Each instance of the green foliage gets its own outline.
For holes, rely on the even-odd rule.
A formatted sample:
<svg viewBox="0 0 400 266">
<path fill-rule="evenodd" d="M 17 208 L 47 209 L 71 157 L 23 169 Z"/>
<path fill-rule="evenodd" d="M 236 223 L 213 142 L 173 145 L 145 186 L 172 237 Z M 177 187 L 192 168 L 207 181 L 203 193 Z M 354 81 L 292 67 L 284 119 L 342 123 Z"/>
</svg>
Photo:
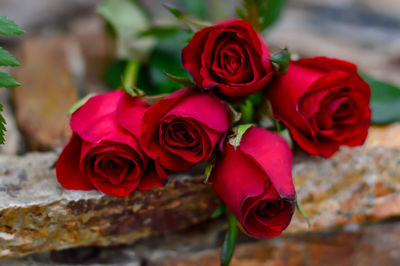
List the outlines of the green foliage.
<svg viewBox="0 0 400 266">
<path fill-rule="evenodd" d="M 24 33 L 26 32 L 22 29 L 11 20 L 6 18 L 6 16 L 0 15 L 0 34 L 7 36 L 11 36 L 20 35 Z"/>
<path fill-rule="evenodd" d="M 210 217 L 210 218 L 215 219 L 220 217 L 225 213 L 226 209 L 226 206 L 223 202 L 212 214 Z"/>
<path fill-rule="evenodd" d="M 202 0 L 179 0 L 179 4 L 182 5 L 187 12 L 192 15 L 199 19 L 203 19 L 203 20 L 207 19 L 207 8 L 206 1 Z"/>
<path fill-rule="evenodd" d="M 92 94 L 89 94 L 84 97 L 77 102 L 72 106 L 71 106 L 69 110 L 69 114 L 72 115 L 74 113 L 87 102 L 90 98 L 94 96 L 96 94 L 90 93 Z"/>
<path fill-rule="evenodd" d="M 147 37 L 141 37 L 137 35 L 149 28 L 150 24 L 150 20 L 144 8 L 138 0 L 107 0 L 99 5 L 97 8 L 97 12 L 104 17 L 104 18 L 112 27 L 116 35 L 117 41 L 117 54 L 118 58 L 123 59 L 142 61 L 147 58 L 155 44 L 155 39 L 149 36 Z"/>
<path fill-rule="evenodd" d="M 226 233 L 224 242 L 222 247 L 221 254 L 221 265 L 223 266 L 227 266 L 229 265 L 233 255 L 235 247 L 238 232 L 237 219 L 233 214 L 230 214 L 229 219 L 229 225 L 228 230 Z"/>
<path fill-rule="evenodd" d="M 277 74 L 281 75 L 287 73 L 289 66 L 291 55 L 288 49 L 286 48 L 279 53 L 267 59 L 274 63 L 277 69 Z"/>
<path fill-rule="evenodd" d="M 374 124 L 386 124 L 398 121 L 400 121 L 400 88 L 392 84 L 375 79 L 365 75 L 363 75 L 364 80 L 370 85 L 371 89 L 371 105 L 372 117 L 371 122 Z"/>
<path fill-rule="evenodd" d="M 19 35 L 25 33 L 25 31 L 12 21 L 13 20 L 8 19 L 4 16 L 0 15 L 0 35 L 11 36 Z M 19 66 L 19 63 L 12 54 L 0 47 L 0 66 Z M 13 77 L 3 72 L 0 72 L 0 87 L 7 87 L 5 88 L 20 86 L 18 85 L 22 85 L 13 78 Z M 6 122 L 4 118 L 1 114 L 3 107 L 0 103 L 0 143 L 3 144 L 4 142 L 4 135 L 6 130 L 5 126 Z"/>
<path fill-rule="evenodd" d="M 235 149 L 240 146 L 240 143 L 243 136 L 248 129 L 254 125 L 252 124 L 243 124 L 233 128 L 233 132 L 234 132 L 232 136 L 230 136 L 229 141 L 229 142 Z"/>
<path fill-rule="evenodd" d="M 178 33 L 179 28 L 176 26 L 150 26 L 150 27 L 143 31 L 139 32 L 137 36 L 140 37 L 147 37 L 149 36 L 154 37 L 159 39 L 164 38 L 169 38 L 173 36 Z"/>
<path fill-rule="evenodd" d="M 311 228 L 311 224 L 309 219 L 304 209 L 298 200 L 297 202 L 296 200 L 296 208 L 305 219 L 307 223 L 309 229 Z"/>
<path fill-rule="evenodd" d="M 5 87 L 7 88 L 20 86 L 21 84 L 18 82 L 11 76 L 3 72 L 0 72 L 0 87 Z"/>
<path fill-rule="evenodd" d="M 168 79 L 169 79 L 173 82 L 181 85 L 186 88 L 195 88 L 196 86 L 192 80 L 188 77 L 183 77 L 175 76 L 166 72 L 164 72 Z"/>
<path fill-rule="evenodd" d="M 261 31 L 267 29 L 273 25 L 279 18 L 286 4 L 286 0 L 243 0 L 243 6 L 236 9 L 238 16 L 250 22 L 256 30 Z"/>
<path fill-rule="evenodd" d="M 1 47 L 0 48 L 0 65 L 3 66 L 17 66 L 21 65 L 19 63 L 12 54 L 5 50 Z"/>
</svg>

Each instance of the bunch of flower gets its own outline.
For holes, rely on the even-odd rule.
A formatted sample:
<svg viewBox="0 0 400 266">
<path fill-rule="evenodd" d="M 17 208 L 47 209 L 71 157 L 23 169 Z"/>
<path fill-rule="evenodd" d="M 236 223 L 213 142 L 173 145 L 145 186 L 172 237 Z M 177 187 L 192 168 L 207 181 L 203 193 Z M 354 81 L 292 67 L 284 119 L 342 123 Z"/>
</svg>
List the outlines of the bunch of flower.
<svg viewBox="0 0 400 266">
<path fill-rule="evenodd" d="M 345 61 L 324 57 L 309 58 L 289 62 L 287 49 L 275 56 L 271 56 L 267 45 L 249 22 L 241 19 L 232 19 L 198 30 L 182 52 L 182 65 L 193 77 L 193 84 L 151 102 L 148 97 L 133 96 L 121 90 L 94 96 L 72 114 L 70 124 L 74 134 L 61 154 L 56 165 L 57 179 L 66 189 L 85 190 L 97 189 L 105 193 L 123 197 L 136 190 L 149 190 L 166 184 L 169 173 L 185 171 L 199 163 L 207 162 L 207 180 L 246 232 L 257 237 L 277 237 L 289 225 L 295 209 L 296 195 L 291 173 L 292 163 L 292 152 L 287 140 L 281 136 L 283 127 L 287 128 L 295 143 L 309 154 L 330 157 L 342 145 L 353 146 L 362 145 L 367 135 L 371 115 L 369 106 L 370 88 L 359 76 L 355 65 Z M 255 93 L 261 94 L 265 103 L 262 107 L 262 119 L 246 119 L 246 109 L 242 109 L 242 119 L 238 118 L 238 112 L 234 110 Z M 259 120 L 264 120 L 269 113 L 272 125 L 267 126 Z"/>
</svg>

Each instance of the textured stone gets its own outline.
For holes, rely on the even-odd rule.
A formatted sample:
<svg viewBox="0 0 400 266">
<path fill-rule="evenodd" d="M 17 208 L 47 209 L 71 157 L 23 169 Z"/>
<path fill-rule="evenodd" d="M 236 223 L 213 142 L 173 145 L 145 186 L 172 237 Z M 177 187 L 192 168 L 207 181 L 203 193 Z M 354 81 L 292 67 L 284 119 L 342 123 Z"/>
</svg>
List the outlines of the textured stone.
<svg viewBox="0 0 400 266">
<path fill-rule="evenodd" d="M 149 192 L 136 192 L 124 198 L 108 196 L 96 191 L 89 192 L 65 190 L 58 184 L 55 176 L 54 169 L 50 169 L 56 158 L 55 153 L 32 153 L 20 158 L 14 157 L 0 156 L 0 257 L 14 256 L 43 251 L 77 246 L 94 245 L 98 246 L 128 243 L 141 238 L 164 232 L 178 230 L 205 220 L 220 203 L 211 186 L 203 184 L 203 177 L 186 175 L 172 176 L 168 185 L 161 189 L 155 189 Z"/>
<path fill-rule="evenodd" d="M 13 99 L 17 121 L 31 148 L 44 150 L 54 148 L 61 147 L 67 143 L 70 135 L 68 112 L 69 108 L 77 101 L 77 93 L 74 81 L 74 73 L 79 72 L 74 70 L 78 64 L 76 62 L 79 58 L 79 48 L 76 42 L 72 39 L 68 37 L 56 36 L 44 36 L 27 39 L 21 46 L 22 60 L 21 58 L 22 66 L 16 69 L 16 78 L 23 85 L 13 89 L 14 94 Z"/>
<path fill-rule="evenodd" d="M 194 172 L 183 175 L 173 176 L 166 187 L 148 192 L 136 192 L 125 198 L 107 196 L 95 191 L 86 192 L 64 190 L 57 182 L 53 169 L 49 169 L 57 156 L 52 153 L 34 153 L 21 157 L 0 156 L 0 167 L 2 175 L 0 179 L 0 257 L 16 256 L 49 250 L 91 245 L 113 245 L 127 243 L 159 233 L 178 230 L 205 220 L 220 203 L 210 185 L 203 184 L 202 177 Z M 387 136 L 382 132 L 378 136 L 372 128 L 370 138 L 376 138 L 363 147 L 351 148 L 344 148 L 328 160 L 308 156 L 300 152 L 296 152 L 293 170 L 298 197 L 310 219 L 312 231 L 319 231 L 348 224 L 369 222 L 393 217 L 400 216 L 400 149 L 395 141 L 386 146 L 380 145 L 379 139 L 386 140 Z M 286 233 L 309 232 L 305 220 L 296 212 L 293 220 Z M 399 125 L 393 125 L 388 128 L 389 135 Z"/>
</svg>

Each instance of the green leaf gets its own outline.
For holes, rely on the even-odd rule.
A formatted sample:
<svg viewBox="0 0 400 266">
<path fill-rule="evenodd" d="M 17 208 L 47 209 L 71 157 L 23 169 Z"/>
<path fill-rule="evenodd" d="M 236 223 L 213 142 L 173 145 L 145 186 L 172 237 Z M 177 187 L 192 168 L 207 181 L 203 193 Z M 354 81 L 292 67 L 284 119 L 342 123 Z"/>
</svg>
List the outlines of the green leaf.
<svg viewBox="0 0 400 266">
<path fill-rule="evenodd" d="M 169 4 L 163 4 L 164 7 L 172 14 L 178 19 L 184 22 L 194 31 L 210 26 L 211 24 L 207 22 L 194 19 L 186 15 L 181 11 L 175 7 Z"/>
<path fill-rule="evenodd" d="M 80 100 L 70 107 L 69 112 L 70 116 L 71 115 L 74 113 L 81 107 L 92 97 L 96 94 L 93 93 L 91 93 L 82 98 Z"/>
<path fill-rule="evenodd" d="M 3 87 L 9 88 L 10 87 L 16 87 L 22 85 L 14 79 L 14 78 L 7 74 L 3 72 L 0 72 L 0 88 Z"/>
<path fill-rule="evenodd" d="M 209 183 L 209 179 L 211 175 L 212 171 L 214 168 L 216 161 L 216 155 L 214 152 L 208 161 L 205 167 L 204 176 L 205 174 L 205 179 L 204 183 Z"/>
<path fill-rule="evenodd" d="M 16 24 L 11 20 L 6 17 L 7 16 L 0 15 L 0 34 L 7 36 L 11 36 L 18 35 L 25 33 L 26 32 L 22 29 Z"/>
<path fill-rule="evenodd" d="M 392 84 L 382 81 L 373 78 L 362 74 L 363 79 L 370 85 L 371 89 L 371 109 L 372 115 L 371 124 L 386 124 L 398 121 L 400 121 L 400 88 Z"/>
<path fill-rule="evenodd" d="M 186 88 L 195 88 L 196 86 L 192 80 L 190 78 L 186 77 L 181 77 L 175 76 L 166 72 L 163 73 L 169 78 L 167 79 L 169 79 L 173 82 L 181 85 L 185 87 Z"/>
<path fill-rule="evenodd" d="M 211 214 L 210 218 L 213 219 L 215 219 L 220 217 L 224 214 L 226 209 L 226 205 L 223 203 Z"/>
<path fill-rule="evenodd" d="M 179 19 L 183 19 L 185 16 L 185 14 L 174 6 L 169 4 L 163 4 L 164 7 L 172 14 L 177 18 Z"/>
<path fill-rule="evenodd" d="M 145 30 L 138 33 L 137 37 L 141 38 L 142 37 L 147 37 L 149 36 L 157 38 L 168 38 L 176 34 L 179 30 L 179 28 L 175 26 L 151 26 Z"/>
<path fill-rule="evenodd" d="M 254 125 L 252 124 L 243 124 L 245 125 L 240 125 L 234 128 L 233 131 L 233 135 L 229 137 L 229 142 L 235 149 L 235 151 L 237 147 L 240 146 L 240 143 L 243 136 L 248 129 Z"/>
<path fill-rule="evenodd" d="M 104 17 L 107 22 L 112 26 L 116 34 L 117 40 L 117 54 L 118 58 L 123 59 L 142 61 L 148 57 L 156 42 L 155 38 L 149 37 L 138 38 L 138 34 L 143 31 L 149 28 L 150 24 L 150 21 L 144 9 L 138 0 L 107 0 L 99 5 L 97 8 L 97 12 Z"/>
<path fill-rule="evenodd" d="M 232 119 L 232 124 L 234 124 L 240 121 L 240 120 L 242 116 L 242 114 L 240 112 L 236 111 L 236 110 L 231 104 L 227 103 L 227 105 L 231 113 Z"/>
<path fill-rule="evenodd" d="M 6 122 L 2 114 L 3 110 L 3 106 L 4 105 L 0 104 L 0 144 L 4 144 L 5 140 L 5 135 L 6 129 L 5 124 L 6 126 Z"/>
<path fill-rule="evenodd" d="M 307 223 L 309 229 L 311 228 L 311 224 L 309 219 L 305 211 L 299 201 L 296 201 L 296 208 L 301 214 L 305 219 Z"/>
<path fill-rule="evenodd" d="M 270 27 L 277 21 L 281 14 L 286 4 L 286 0 L 243 0 L 243 7 L 237 8 L 236 11 L 238 16 L 250 22 L 257 31 L 262 31 Z"/>
<path fill-rule="evenodd" d="M 289 50 L 286 48 L 284 48 L 281 52 L 267 59 L 274 63 L 277 69 L 277 73 L 281 75 L 287 73 L 290 61 L 290 57 L 291 57 Z"/>
<path fill-rule="evenodd" d="M 260 13 L 261 29 L 264 30 L 272 26 L 279 18 L 285 6 L 286 2 L 286 0 L 265 0 L 264 3 L 261 8 Z"/>
<path fill-rule="evenodd" d="M 179 3 L 179 4 L 183 6 L 188 13 L 200 19 L 207 19 L 207 6 L 205 1 L 203 0 L 180 0 Z"/>
<path fill-rule="evenodd" d="M 282 130 L 281 130 L 278 132 L 277 132 L 281 137 L 285 139 L 285 140 L 288 144 L 291 149 L 293 149 L 294 145 L 293 147 L 293 141 L 290 134 L 288 129 L 286 128 Z"/>
<path fill-rule="evenodd" d="M 145 93 L 141 90 L 136 87 L 124 86 L 122 86 L 122 90 L 130 95 L 130 96 L 135 97 L 141 97 L 145 95 Z"/>
<path fill-rule="evenodd" d="M 229 266 L 231 260 L 234 252 L 237 237 L 238 231 L 237 222 L 237 218 L 232 214 L 230 214 L 229 219 L 229 224 L 227 233 L 226 233 L 224 242 L 221 251 L 221 265 L 224 266 Z"/>
<path fill-rule="evenodd" d="M 5 50 L 1 47 L 0 48 L 0 66 L 18 66 L 20 65 L 16 59 L 12 54 Z"/>
</svg>

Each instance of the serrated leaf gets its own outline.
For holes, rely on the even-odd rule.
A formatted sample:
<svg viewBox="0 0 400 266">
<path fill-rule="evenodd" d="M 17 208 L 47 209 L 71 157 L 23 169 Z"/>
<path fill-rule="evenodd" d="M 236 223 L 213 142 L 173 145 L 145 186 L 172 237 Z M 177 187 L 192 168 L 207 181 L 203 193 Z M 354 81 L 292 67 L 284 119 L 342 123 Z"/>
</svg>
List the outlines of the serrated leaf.
<svg viewBox="0 0 400 266">
<path fill-rule="evenodd" d="M 186 88 L 195 88 L 196 86 L 193 81 L 188 78 L 189 77 L 181 77 L 175 76 L 166 72 L 163 73 L 169 78 L 167 79 L 169 79 L 173 82 L 181 85 L 185 87 Z"/>
<path fill-rule="evenodd" d="M 91 97 L 95 96 L 94 92 L 89 94 L 79 100 L 74 104 L 70 107 L 69 112 L 68 110 L 69 115 L 72 115 L 74 113 L 88 101 Z"/>
<path fill-rule="evenodd" d="M 243 136 L 248 129 L 254 125 L 252 124 L 243 124 L 245 125 L 240 125 L 234 128 L 233 131 L 234 132 L 232 136 L 230 136 L 229 140 L 229 144 L 230 144 L 234 147 L 235 151 L 240 145 L 241 140 Z"/>
<path fill-rule="evenodd" d="M 371 106 L 370 104 L 372 114 L 371 123 L 376 124 L 386 124 L 398 121 L 400 121 L 400 88 L 392 84 L 382 81 L 373 78 L 362 74 L 363 79 L 370 85 L 371 91 Z"/>
<path fill-rule="evenodd" d="M 287 73 L 290 62 L 290 58 L 291 56 L 289 50 L 286 48 L 279 53 L 267 59 L 276 64 L 277 68 L 277 73 L 281 75 Z"/>
<path fill-rule="evenodd" d="M 117 56 L 121 59 L 136 60 L 141 61 L 147 58 L 150 52 L 153 48 L 156 42 L 155 38 L 149 37 L 138 38 L 138 34 L 147 29 L 150 25 L 150 21 L 139 1 L 131 0 L 109 0 L 100 4 L 97 8 L 97 12 L 105 18 L 115 30 L 117 38 Z"/>
<path fill-rule="evenodd" d="M 4 144 L 5 140 L 5 135 L 6 129 L 5 124 L 6 126 L 6 122 L 2 114 L 3 110 L 3 106 L 4 105 L 0 104 L 0 144 Z"/>
<path fill-rule="evenodd" d="M 18 82 L 11 76 L 3 72 L 0 72 L 0 89 L 1 87 L 5 87 L 7 88 L 20 86 L 21 84 Z"/>
<path fill-rule="evenodd" d="M 234 252 L 237 237 L 238 231 L 237 222 L 237 218 L 232 214 L 230 214 L 228 222 L 229 223 L 228 227 L 228 231 L 226 233 L 224 242 L 221 251 L 221 265 L 224 266 L 229 266 L 231 260 Z"/>
<path fill-rule="evenodd" d="M 18 26 L 15 22 L 10 19 L 9 20 L 6 16 L 0 15 L 0 34 L 7 36 L 11 36 L 18 35 L 25 33 L 25 31 Z"/>
<path fill-rule="evenodd" d="M 300 201 L 296 201 L 296 208 L 305 219 L 307 223 L 309 229 L 311 228 L 311 224 L 309 219 L 305 211 L 302 206 L 299 202 Z"/>
<path fill-rule="evenodd" d="M 16 59 L 12 54 L 5 50 L 1 47 L 0 48 L 0 66 L 17 66 L 21 65 L 19 63 Z"/>
<path fill-rule="evenodd" d="M 215 219 L 220 217 L 224 214 L 226 209 L 226 205 L 223 203 L 211 214 L 210 218 L 213 219 Z"/>
</svg>

